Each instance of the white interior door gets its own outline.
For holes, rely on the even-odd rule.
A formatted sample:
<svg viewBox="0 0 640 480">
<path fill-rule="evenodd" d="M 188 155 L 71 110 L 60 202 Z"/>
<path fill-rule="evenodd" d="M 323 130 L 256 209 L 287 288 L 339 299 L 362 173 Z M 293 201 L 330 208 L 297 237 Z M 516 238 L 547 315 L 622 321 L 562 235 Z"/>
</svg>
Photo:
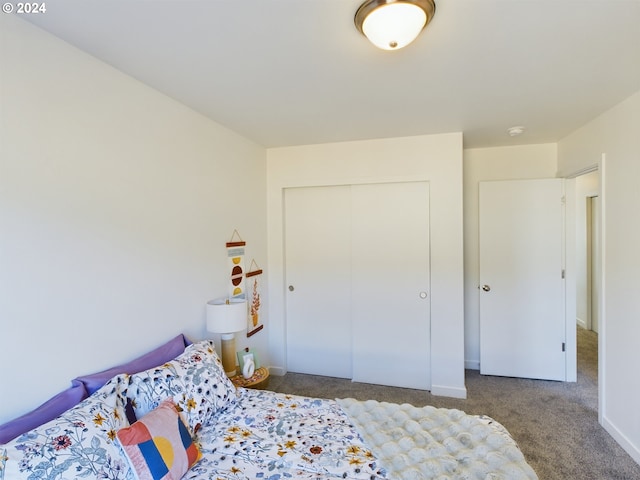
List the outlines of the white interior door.
<svg viewBox="0 0 640 480">
<path fill-rule="evenodd" d="M 286 322 L 287 369 L 294 372 L 349 378 L 352 372 L 351 305 L 351 211 L 350 207 L 351 195 L 349 186 L 294 188 L 285 190 L 285 229 L 286 308 L 287 316 Z"/>
<path fill-rule="evenodd" d="M 480 300 L 481 374 L 557 380 L 565 380 L 566 376 L 563 259 L 563 184 L 561 179 L 480 182 Z"/>
<path fill-rule="evenodd" d="M 429 196 L 429 184 L 425 182 L 362 185 L 352 186 L 352 255 L 353 381 L 429 390 L 431 388 L 430 375 Z"/>
</svg>

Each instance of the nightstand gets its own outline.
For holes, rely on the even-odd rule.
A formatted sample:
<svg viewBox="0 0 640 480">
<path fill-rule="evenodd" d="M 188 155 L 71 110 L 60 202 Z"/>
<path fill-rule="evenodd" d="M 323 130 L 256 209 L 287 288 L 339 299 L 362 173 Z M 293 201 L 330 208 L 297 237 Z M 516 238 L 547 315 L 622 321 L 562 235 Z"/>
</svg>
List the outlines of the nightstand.
<svg viewBox="0 0 640 480">
<path fill-rule="evenodd" d="M 259 367 L 249 379 L 245 379 L 242 374 L 236 375 L 230 378 L 233 383 L 236 387 L 240 387 L 256 389 L 263 389 L 267 387 L 269 380 L 269 370 L 264 367 Z"/>
</svg>

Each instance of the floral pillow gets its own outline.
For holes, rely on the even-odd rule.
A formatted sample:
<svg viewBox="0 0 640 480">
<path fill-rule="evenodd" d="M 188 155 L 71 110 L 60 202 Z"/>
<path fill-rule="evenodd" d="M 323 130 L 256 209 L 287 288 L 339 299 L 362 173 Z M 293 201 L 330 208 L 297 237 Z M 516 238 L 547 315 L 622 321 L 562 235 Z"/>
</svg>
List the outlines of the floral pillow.
<svg viewBox="0 0 640 480">
<path fill-rule="evenodd" d="M 56 395 L 32 411 L 22 416 L 0 426 L 0 444 L 6 443 L 23 433 L 35 428 L 40 425 L 56 418 L 69 409 L 78 404 L 89 396 L 87 391 L 82 383 L 76 380 L 72 380 L 72 386 Z"/>
<path fill-rule="evenodd" d="M 209 423 L 215 414 L 237 400 L 236 388 L 225 373 L 212 341 L 202 341 L 188 346 L 182 354 L 173 360 L 162 365 L 130 376 L 126 395 L 132 402 L 136 417 L 140 418 L 156 408 L 164 399 L 171 398 L 194 433 L 201 427 Z"/>
<path fill-rule="evenodd" d="M 4 446 L 0 446 L 0 480 L 10 480 L 48 478 L 98 478 L 116 480 L 132 480 L 134 476 L 128 463 L 115 439 L 118 430 L 128 425 L 124 409 L 125 402 L 120 393 L 120 387 L 128 381 L 125 376 L 116 376 L 93 395 L 55 419 L 19 436 Z"/>
</svg>

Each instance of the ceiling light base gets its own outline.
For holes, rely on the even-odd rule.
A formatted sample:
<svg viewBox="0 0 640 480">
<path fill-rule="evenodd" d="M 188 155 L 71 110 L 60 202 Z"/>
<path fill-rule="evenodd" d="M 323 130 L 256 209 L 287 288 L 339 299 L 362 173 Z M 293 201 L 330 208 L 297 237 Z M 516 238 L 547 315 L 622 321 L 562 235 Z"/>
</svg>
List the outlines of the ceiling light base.
<svg viewBox="0 0 640 480">
<path fill-rule="evenodd" d="M 412 42 L 432 19 L 435 13 L 435 0 L 367 0 L 360 6 L 355 15 L 354 21 L 356 28 L 372 42 L 377 47 L 386 50 L 397 50 Z"/>
</svg>

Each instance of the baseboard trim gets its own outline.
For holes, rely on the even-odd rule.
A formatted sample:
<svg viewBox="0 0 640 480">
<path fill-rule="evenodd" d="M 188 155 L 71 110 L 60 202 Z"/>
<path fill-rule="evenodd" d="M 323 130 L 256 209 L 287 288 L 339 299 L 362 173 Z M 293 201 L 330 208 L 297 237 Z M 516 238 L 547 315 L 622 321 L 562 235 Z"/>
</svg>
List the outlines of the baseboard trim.
<svg viewBox="0 0 640 480">
<path fill-rule="evenodd" d="M 463 399 L 467 399 L 467 389 L 465 388 L 444 386 L 436 385 L 432 385 L 431 390 L 432 395 L 449 397 Z"/>
<path fill-rule="evenodd" d="M 287 373 L 286 369 L 281 367 L 269 366 L 268 368 L 270 375 L 277 376 L 283 376 Z"/>
<path fill-rule="evenodd" d="M 464 387 L 455 387 L 436 385 L 432 385 L 430 392 L 432 395 L 463 399 L 467 399 L 467 389 Z M 283 376 L 288 372 L 284 367 L 269 366 L 268 368 L 271 376 Z M 479 368 L 479 361 L 478 364 L 478 370 Z"/>
<path fill-rule="evenodd" d="M 466 360 L 465 363 L 465 369 L 472 370 L 480 370 L 480 361 L 478 360 Z"/>
<path fill-rule="evenodd" d="M 633 459 L 636 463 L 640 464 L 640 449 L 635 445 L 612 423 L 603 415 L 602 422 L 602 426 L 616 441 Z"/>
</svg>

